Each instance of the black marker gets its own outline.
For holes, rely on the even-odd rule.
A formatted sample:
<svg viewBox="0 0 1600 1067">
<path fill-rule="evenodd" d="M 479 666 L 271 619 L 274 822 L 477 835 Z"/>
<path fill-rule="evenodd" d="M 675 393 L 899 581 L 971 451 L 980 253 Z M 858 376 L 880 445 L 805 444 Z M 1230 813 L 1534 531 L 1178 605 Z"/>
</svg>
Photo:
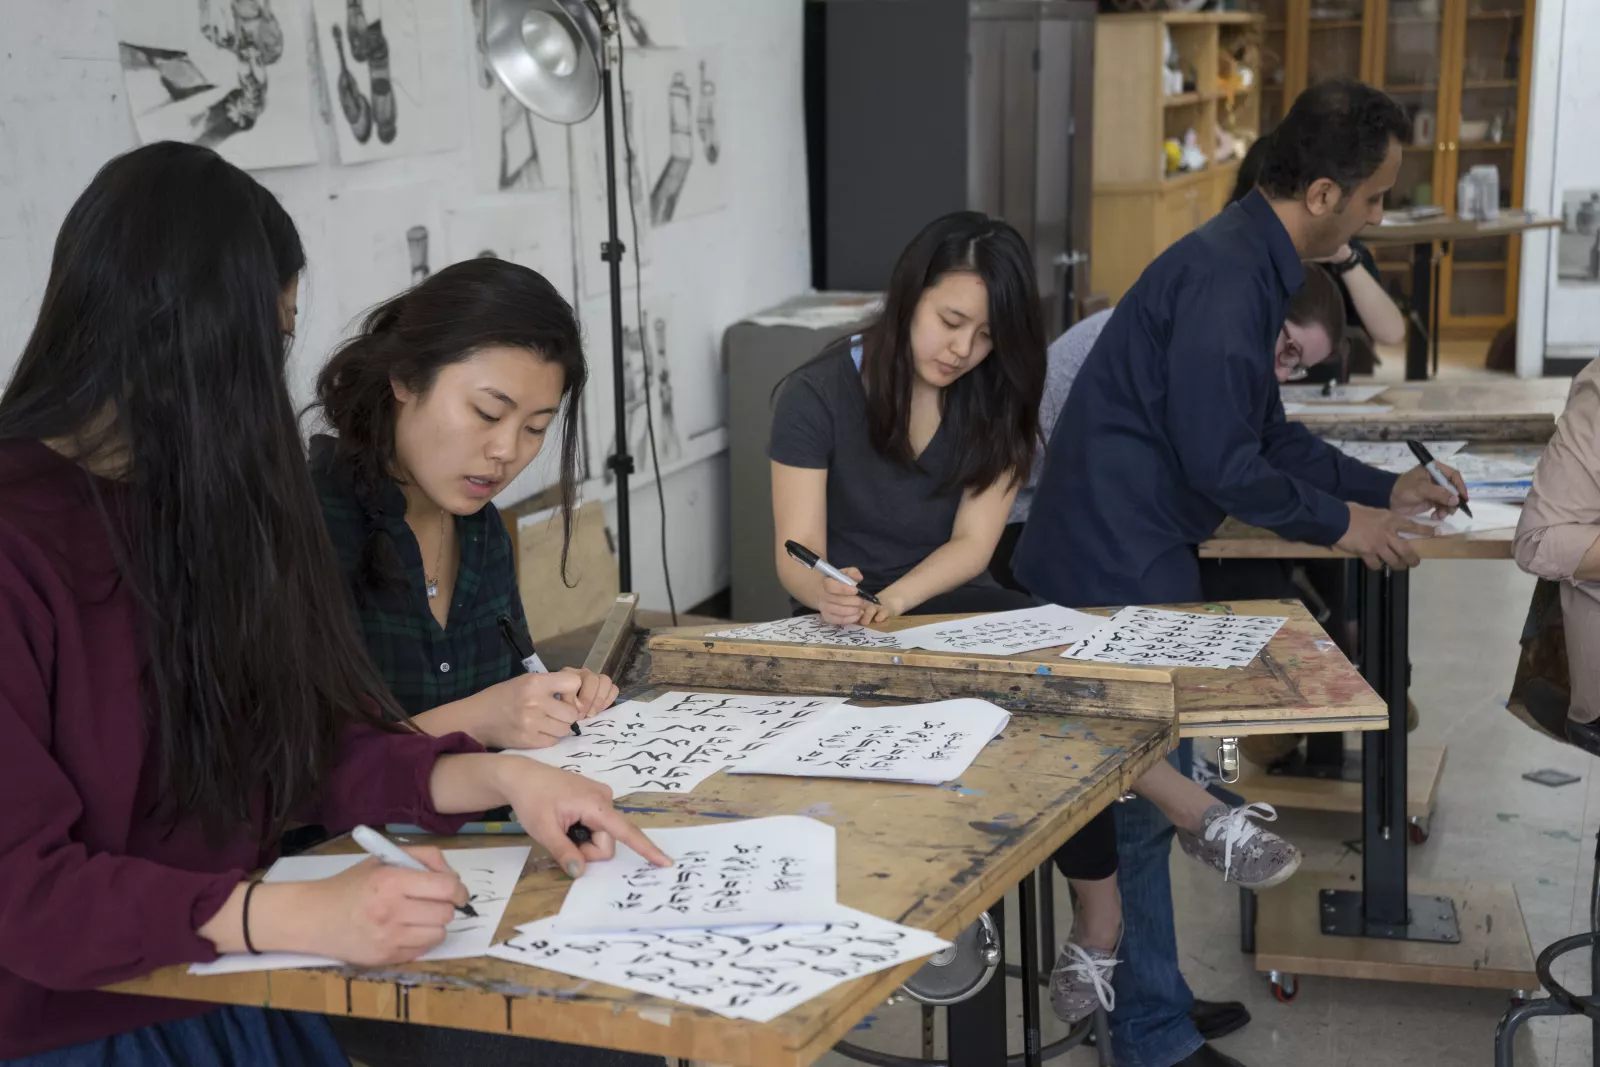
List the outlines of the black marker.
<svg viewBox="0 0 1600 1067">
<path fill-rule="evenodd" d="M 528 652 L 524 653 L 510 616 L 502 612 L 497 619 L 504 642 L 511 650 L 525 673 L 546 673 L 537 659 L 536 651 L 530 648 Z M 570 723 L 571 733 L 575 736 L 583 736 L 577 721 Z M 534 671 L 530 668 L 529 661 L 540 667 L 540 671 Z M 560 694 L 556 694 L 556 700 L 562 700 Z"/>
<path fill-rule="evenodd" d="M 858 582 L 850 578 L 811 550 L 793 540 L 786 540 L 785 549 L 789 556 L 807 568 L 818 571 L 843 584 L 856 588 L 856 595 L 875 605 L 881 605 L 880 601 L 872 594 L 860 589 Z"/>
<path fill-rule="evenodd" d="M 1473 517 L 1467 502 L 1466 493 L 1459 493 L 1439 468 L 1433 456 L 1419 441 L 1407 440 L 1406 444 L 1420 464 L 1426 468 L 1434 482 L 1448 491 L 1459 496 L 1460 502 L 1460 510 L 1470 518 Z"/>
</svg>

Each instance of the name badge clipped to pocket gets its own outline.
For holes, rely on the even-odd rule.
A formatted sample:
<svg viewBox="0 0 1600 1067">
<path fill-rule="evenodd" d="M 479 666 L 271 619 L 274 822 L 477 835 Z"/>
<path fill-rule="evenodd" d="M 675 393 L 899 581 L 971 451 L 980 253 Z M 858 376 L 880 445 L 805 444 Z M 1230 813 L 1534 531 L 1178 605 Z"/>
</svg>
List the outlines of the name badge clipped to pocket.
<svg viewBox="0 0 1600 1067">
<path fill-rule="evenodd" d="M 522 661 L 522 666 L 527 673 L 534 674 L 550 673 L 536 652 L 531 654 Z"/>
</svg>

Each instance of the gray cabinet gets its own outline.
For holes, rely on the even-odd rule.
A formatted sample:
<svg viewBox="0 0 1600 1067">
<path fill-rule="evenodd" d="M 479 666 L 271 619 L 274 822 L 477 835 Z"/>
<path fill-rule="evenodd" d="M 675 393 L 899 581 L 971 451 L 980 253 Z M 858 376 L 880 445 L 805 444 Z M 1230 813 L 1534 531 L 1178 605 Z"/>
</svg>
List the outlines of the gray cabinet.
<svg viewBox="0 0 1600 1067">
<path fill-rule="evenodd" d="M 968 208 L 1003 217 L 1017 227 L 1033 248 L 1048 329 L 1053 333 L 1077 320 L 1077 302 L 1086 296 L 1092 178 L 1090 162 L 1095 0 L 811 0 L 806 7 L 807 118 L 815 283 L 819 289 L 875 289 L 884 286 L 895 258 L 918 229 L 939 215 Z"/>
</svg>

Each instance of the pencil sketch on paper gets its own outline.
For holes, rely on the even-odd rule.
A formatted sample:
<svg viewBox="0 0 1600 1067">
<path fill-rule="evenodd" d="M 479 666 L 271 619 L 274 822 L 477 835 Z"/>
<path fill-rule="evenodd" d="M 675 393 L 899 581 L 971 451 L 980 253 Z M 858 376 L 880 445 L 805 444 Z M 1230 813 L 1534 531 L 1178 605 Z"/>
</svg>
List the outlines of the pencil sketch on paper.
<svg viewBox="0 0 1600 1067">
<path fill-rule="evenodd" d="M 442 261 L 437 239 L 443 228 L 437 187 L 427 183 L 414 186 L 348 190 L 329 201 L 329 230 L 331 254 L 337 278 L 336 301 L 341 322 L 347 323 L 377 304 L 426 278 Z"/>
<path fill-rule="evenodd" d="M 464 86 L 459 84 L 461 10 L 437 0 L 312 0 L 323 77 L 338 102 L 334 128 L 341 163 L 350 164 L 455 148 L 459 141 L 458 119 Z"/>
<path fill-rule="evenodd" d="M 176 140 L 209 146 L 237 165 L 249 169 L 308 164 L 318 160 L 311 124 L 310 64 L 306 39 L 297 31 L 304 23 L 305 0 L 120 0 L 115 11 L 120 65 L 141 143 Z"/>
<path fill-rule="evenodd" d="M 641 48 L 681 48 L 688 43 L 683 21 L 681 0 L 620 0 L 619 13 L 626 44 Z"/>
<path fill-rule="evenodd" d="M 653 299 L 644 305 L 645 335 L 638 330 L 637 304 L 631 298 L 627 300 L 623 327 L 625 424 L 620 431 L 640 470 L 649 471 L 651 419 L 653 415 L 657 456 L 663 464 L 680 457 L 684 451 L 674 408 L 673 370 L 668 360 L 667 344 L 671 309 L 662 301 Z M 610 364 L 596 364 L 593 394 L 607 413 L 611 412 Z M 599 423 L 612 430 L 601 451 L 608 460 L 617 453 L 618 432 L 612 418 Z M 603 478 L 610 485 L 616 474 L 607 466 Z M 597 309 L 595 321 L 608 321 Z"/>
<path fill-rule="evenodd" d="M 679 54 L 653 53 L 639 57 L 635 82 L 647 103 L 643 142 L 644 153 L 654 178 L 650 192 L 650 219 L 655 227 L 724 208 L 727 202 L 726 175 L 716 87 L 718 59 L 714 52 L 704 51 Z"/>
<path fill-rule="evenodd" d="M 609 293 L 609 266 L 600 256 L 602 244 L 610 239 L 606 192 L 603 118 L 598 114 L 571 128 L 572 174 L 576 195 L 581 252 L 578 258 L 584 296 L 597 297 Z M 645 186 L 646 160 L 635 92 L 631 83 L 621 94 L 620 115 L 613 132 L 614 155 L 618 184 L 618 234 L 625 251 L 621 266 L 623 289 L 635 286 L 635 262 L 642 271 L 652 263 L 652 235 L 649 204 Z M 642 60 L 629 60 L 629 71 Z"/>
<path fill-rule="evenodd" d="M 481 191 L 513 193 L 542 191 L 566 187 L 568 166 L 565 128 L 536 117 L 502 86 L 489 61 L 487 39 L 487 12 L 489 0 L 470 0 L 472 47 L 475 62 L 474 85 L 469 102 L 473 135 L 475 184 Z"/>
</svg>

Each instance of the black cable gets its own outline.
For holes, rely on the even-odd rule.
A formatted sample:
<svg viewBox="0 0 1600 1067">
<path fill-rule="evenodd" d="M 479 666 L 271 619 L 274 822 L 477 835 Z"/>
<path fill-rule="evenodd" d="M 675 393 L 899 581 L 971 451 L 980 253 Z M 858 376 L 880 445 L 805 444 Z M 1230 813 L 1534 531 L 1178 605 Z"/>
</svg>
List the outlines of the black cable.
<svg viewBox="0 0 1600 1067">
<path fill-rule="evenodd" d="M 642 269 L 640 255 L 637 209 L 632 193 L 632 180 L 636 164 L 632 140 L 624 70 L 625 47 L 619 36 L 617 43 L 617 69 L 618 89 L 623 101 L 621 126 L 623 135 L 626 170 L 624 181 L 630 219 L 636 287 L 636 307 L 641 357 L 644 369 L 644 392 L 647 428 L 659 507 L 661 561 L 669 608 L 674 626 L 679 624 L 671 582 L 667 542 L 667 521 L 662 473 L 658 453 L 651 401 L 651 383 L 653 372 L 642 300 Z M 619 442 L 626 433 L 626 426 L 618 426 Z"/>
</svg>

